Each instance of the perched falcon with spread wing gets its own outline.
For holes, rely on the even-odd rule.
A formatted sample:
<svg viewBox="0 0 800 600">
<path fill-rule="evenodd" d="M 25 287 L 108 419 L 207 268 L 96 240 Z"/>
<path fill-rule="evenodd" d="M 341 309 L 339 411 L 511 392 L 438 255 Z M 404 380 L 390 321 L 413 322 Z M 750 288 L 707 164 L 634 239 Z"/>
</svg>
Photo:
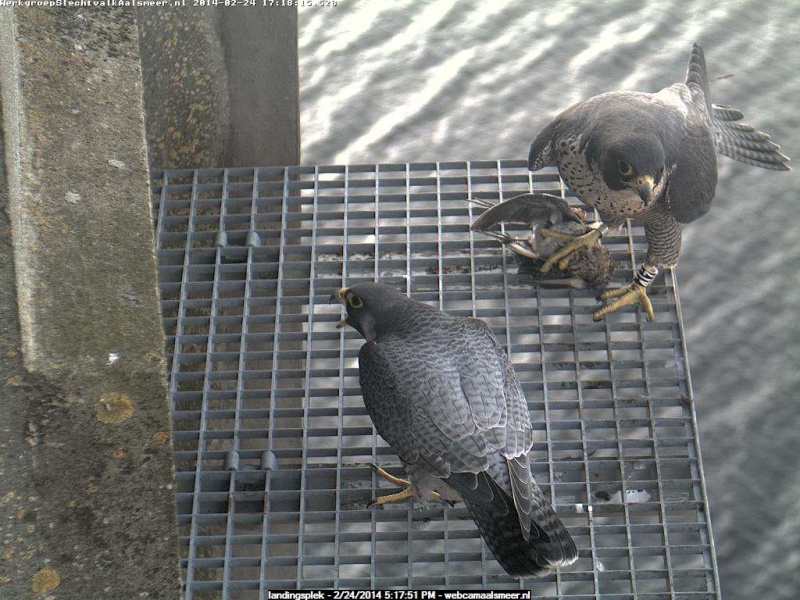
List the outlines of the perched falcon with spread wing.
<svg viewBox="0 0 800 600">
<path fill-rule="evenodd" d="M 596 321 L 626 304 L 642 302 L 651 321 L 655 317 L 646 290 L 660 269 L 676 266 L 681 250 L 681 225 L 695 220 L 709 211 L 717 180 L 716 151 L 742 162 L 767 169 L 788 170 L 787 159 L 768 135 L 740 122 L 743 113 L 728 106 L 712 105 L 702 48 L 695 43 L 690 56 L 688 70 L 684 83 L 676 83 L 656 93 L 630 92 L 610 92 L 579 102 L 558 115 L 534 140 L 529 153 L 529 169 L 536 170 L 548 165 L 557 165 L 562 178 L 583 202 L 596 208 L 607 226 L 619 226 L 628 218 L 637 218 L 644 223 L 648 247 L 646 258 L 629 286 L 604 292 L 601 297 L 610 302 L 593 314 Z M 594 243 L 604 233 L 601 229 L 582 235 L 547 260 L 543 272 L 580 246 Z"/>
<path fill-rule="evenodd" d="M 363 283 L 339 290 L 334 296 L 347 308 L 346 323 L 355 328 L 366 340 L 359 353 L 359 379 L 364 402 L 377 430 L 397 453 L 411 481 L 403 492 L 378 499 L 377 503 L 415 496 L 427 501 L 435 495 L 464 501 L 489 549 L 507 573 L 517 577 L 544 575 L 554 568 L 571 564 L 579 557 L 573 540 L 532 477 L 529 454 L 534 439 L 527 404 L 512 365 L 487 325 L 478 319 L 455 317 L 413 300 L 384 284 Z"/>
<path fill-rule="evenodd" d="M 563 198 L 545 193 L 521 194 L 496 204 L 471 197 L 470 202 L 487 209 L 471 224 L 471 229 L 492 237 L 508 248 L 516 256 L 520 273 L 530 275 L 535 283 L 545 286 L 562 286 L 580 289 L 590 288 L 600 290 L 606 287 L 613 275 L 616 264 L 607 248 L 599 244 L 590 244 L 576 250 L 572 255 L 561 260 L 556 267 L 542 273 L 541 268 L 550 256 L 563 248 L 574 238 L 590 232 L 594 228 L 584 221 L 585 216 L 579 208 L 570 206 Z M 508 232 L 495 229 L 501 224 L 522 224 L 531 227 L 531 234 L 525 238 L 517 237 Z"/>
</svg>

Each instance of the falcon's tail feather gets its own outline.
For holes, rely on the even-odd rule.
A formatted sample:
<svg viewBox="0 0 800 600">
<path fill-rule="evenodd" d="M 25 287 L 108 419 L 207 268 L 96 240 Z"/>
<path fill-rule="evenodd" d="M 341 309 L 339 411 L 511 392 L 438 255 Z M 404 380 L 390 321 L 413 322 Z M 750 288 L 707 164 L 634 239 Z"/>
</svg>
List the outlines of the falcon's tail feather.
<svg viewBox="0 0 800 600">
<path fill-rule="evenodd" d="M 459 493 L 477 524 L 479 531 L 495 558 L 509 574 L 516 577 L 543 576 L 555 568 L 572 564 L 578 557 L 577 549 L 570 535 L 538 487 L 534 484 L 530 532 L 525 540 L 519 516 L 512 499 L 486 472 L 475 475 L 464 473 L 454 473 L 445 481 Z"/>
<path fill-rule="evenodd" d="M 693 84 L 699 87 L 703 93 L 709 113 L 712 109 L 710 91 L 707 75 L 703 50 L 699 45 L 695 43 L 690 54 L 689 63 L 685 80 L 685 85 L 690 86 Z"/>
<path fill-rule="evenodd" d="M 770 170 L 792 170 L 786 163 L 791 159 L 780 152 L 780 146 L 772 142 L 769 135 L 760 131 L 749 125 L 739 122 L 743 117 L 742 112 L 729 106 L 723 105 L 713 105 L 711 115 L 716 147 L 720 153 L 741 162 Z"/>
</svg>

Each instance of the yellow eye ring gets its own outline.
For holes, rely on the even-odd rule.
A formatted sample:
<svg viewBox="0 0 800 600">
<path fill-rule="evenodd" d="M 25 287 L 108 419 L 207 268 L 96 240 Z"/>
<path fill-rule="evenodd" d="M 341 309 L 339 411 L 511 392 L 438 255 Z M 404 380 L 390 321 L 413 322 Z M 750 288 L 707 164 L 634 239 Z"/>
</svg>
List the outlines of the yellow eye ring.
<svg viewBox="0 0 800 600">
<path fill-rule="evenodd" d="M 364 306 L 363 300 L 352 292 L 347 292 L 346 297 L 347 305 L 354 309 L 359 309 Z"/>
<path fill-rule="evenodd" d="M 627 162 L 623 160 L 618 160 L 618 168 L 620 173 L 624 176 L 631 177 L 634 173 L 633 167 Z"/>
</svg>

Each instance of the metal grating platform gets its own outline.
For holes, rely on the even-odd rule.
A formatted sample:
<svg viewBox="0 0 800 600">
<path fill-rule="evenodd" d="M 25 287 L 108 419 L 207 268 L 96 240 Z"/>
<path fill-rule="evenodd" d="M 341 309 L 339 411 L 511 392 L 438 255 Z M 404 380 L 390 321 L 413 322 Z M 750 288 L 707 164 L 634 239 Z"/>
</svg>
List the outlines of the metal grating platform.
<svg viewBox="0 0 800 600">
<path fill-rule="evenodd" d="M 321 588 L 456 588 L 530 589 L 536 598 L 707 600 L 720 597 L 675 278 L 653 284 L 651 296 L 659 320 L 650 324 L 638 310 L 625 310 L 595 324 L 590 315 L 597 306 L 594 292 L 532 287 L 506 250 L 468 227 L 480 210 L 463 200 L 469 196 L 497 201 L 531 189 L 563 193 L 555 170 L 531 175 L 522 161 L 475 162 L 154 172 L 153 187 L 163 317 L 167 336 L 178 486 L 177 498 L 187 598 L 260 598 L 266 589 Z M 517 581 L 506 575 L 484 546 L 463 505 L 367 507 L 379 483 L 369 465 L 373 462 L 400 474 L 399 461 L 374 431 L 359 394 L 356 357 L 362 341 L 351 328 L 336 329 L 342 308 L 327 299 L 340 286 L 378 278 L 448 312 L 485 319 L 506 346 L 524 387 L 536 431 L 534 475 L 551 497 L 581 551 L 578 563 L 545 579 Z M 628 227 L 605 238 L 619 264 L 616 283 L 627 282 L 646 245 L 641 227 Z"/>
</svg>

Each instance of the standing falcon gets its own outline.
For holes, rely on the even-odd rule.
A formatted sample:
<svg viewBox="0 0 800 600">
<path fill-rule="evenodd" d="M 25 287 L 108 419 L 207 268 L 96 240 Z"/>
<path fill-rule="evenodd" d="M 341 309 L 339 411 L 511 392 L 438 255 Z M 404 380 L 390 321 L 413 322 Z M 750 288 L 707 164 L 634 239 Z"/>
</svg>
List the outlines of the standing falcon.
<svg viewBox="0 0 800 600">
<path fill-rule="evenodd" d="M 439 496 L 464 500 L 492 554 L 509 574 L 519 577 L 544 575 L 554 568 L 571 564 L 579 557 L 574 542 L 533 479 L 528 456 L 532 445 L 532 429 L 526 401 L 511 364 L 487 325 L 478 319 L 454 317 L 412 300 L 388 286 L 376 283 L 364 283 L 341 289 L 334 296 L 347 307 L 346 323 L 357 329 L 366 341 L 359 353 L 360 384 L 365 405 L 378 431 L 397 453 L 411 481 L 401 493 L 377 499 L 378 504 L 415 495 L 424 500 Z"/>
<path fill-rule="evenodd" d="M 651 321 L 655 316 L 645 290 L 661 269 L 677 265 L 681 246 L 681 224 L 693 221 L 708 211 L 714 195 L 717 175 L 715 150 L 742 162 L 767 169 L 788 170 L 787 158 L 767 135 L 740 121 L 742 113 L 732 107 L 711 104 L 703 50 L 695 44 L 692 50 L 685 82 L 674 84 L 656 93 L 628 92 L 610 92 L 579 102 L 558 115 L 534 140 L 529 153 L 529 169 L 536 170 L 548 165 L 557 165 L 562 178 L 583 202 L 596 208 L 607 226 L 620 226 L 628 217 L 644 221 L 648 249 L 646 258 L 630 286 L 604 292 L 600 297 L 610 302 L 593 314 L 598 321 L 623 305 L 642 302 Z M 579 237 L 551 257 L 540 270 L 546 271 L 576 248 L 594 243 L 606 230 L 591 231 Z"/>
</svg>

